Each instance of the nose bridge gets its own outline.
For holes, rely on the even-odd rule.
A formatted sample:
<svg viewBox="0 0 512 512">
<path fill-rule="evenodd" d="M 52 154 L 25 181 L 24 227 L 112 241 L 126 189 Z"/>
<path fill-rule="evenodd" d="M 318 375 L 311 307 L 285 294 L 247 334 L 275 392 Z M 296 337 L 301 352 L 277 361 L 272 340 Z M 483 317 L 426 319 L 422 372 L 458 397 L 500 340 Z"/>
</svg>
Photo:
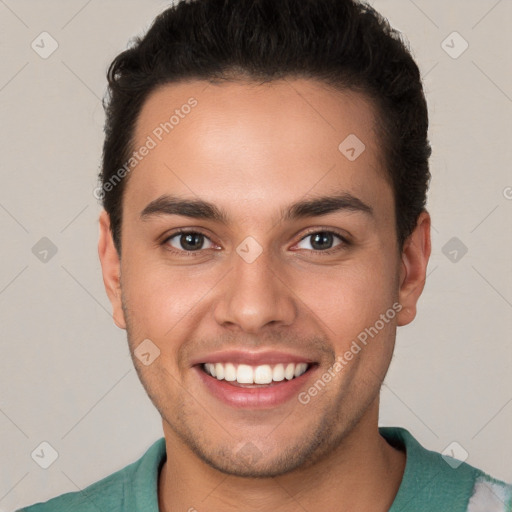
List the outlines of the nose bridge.
<svg viewBox="0 0 512 512">
<path fill-rule="evenodd" d="M 255 332 L 269 324 L 290 325 L 293 321 L 296 309 L 291 291 L 286 287 L 281 278 L 277 277 L 278 271 L 272 263 L 271 255 L 260 246 L 258 247 L 250 240 L 246 240 L 239 245 L 236 252 L 232 254 L 231 270 L 228 280 L 224 285 L 223 293 L 219 297 L 215 310 L 215 318 L 220 325 L 235 324 L 247 332 Z"/>
</svg>

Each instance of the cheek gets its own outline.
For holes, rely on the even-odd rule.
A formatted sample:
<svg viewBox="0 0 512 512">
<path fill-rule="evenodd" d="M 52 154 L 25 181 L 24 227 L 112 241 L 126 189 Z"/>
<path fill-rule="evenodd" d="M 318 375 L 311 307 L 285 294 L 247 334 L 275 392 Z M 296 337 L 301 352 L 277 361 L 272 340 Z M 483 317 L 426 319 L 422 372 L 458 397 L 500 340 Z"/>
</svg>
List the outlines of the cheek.
<svg viewBox="0 0 512 512">
<path fill-rule="evenodd" d="M 153 337 L 167 343 L 187 324 L 188 317 L 193 316 L 201 305 L 207 292 L 213 288 L 218 280 L 211 272 L 192 272 L 188 269 L 170 266 L 160 261 L 153 261 L 149 258 L 145 260 L 139 258 L 130 261 L 127 257 L 124 269 L 123 290 L 133 327 L 145 329 L 145 337 Z"/>
<path fill-rule="evenodd" d="M 297 294 L 319 322 L 321 328 L 326 328 L 326 333 L 329 337 L 336 338 L 343 344 L 348 343 L 366 328 L 373 326 L 380 316 L 390 309 L 397 298 L 396 281 L 395 271 L 392 263 L 387 262 L 381 258 L 370 258 L 366 260 L 354 261 L 343 266 L 337 267 L 332 267 L 324 272 L 319 272 L 308 275 L 303 274 L 298 277 L 295 287 Z"/>
</svg>

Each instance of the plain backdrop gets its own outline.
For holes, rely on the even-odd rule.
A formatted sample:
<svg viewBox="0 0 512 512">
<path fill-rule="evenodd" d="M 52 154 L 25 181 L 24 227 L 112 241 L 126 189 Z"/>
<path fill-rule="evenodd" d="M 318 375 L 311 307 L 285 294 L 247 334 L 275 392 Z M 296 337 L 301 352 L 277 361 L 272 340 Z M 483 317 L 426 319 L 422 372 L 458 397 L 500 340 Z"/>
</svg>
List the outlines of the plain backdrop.
<svg viewBox="0 0 512 512">
<path fill-rule="evenodd" d="M 93 196 L 100 161 L 104 118 L 101 101 L 106 89 L 105 73 L 109 62 L 169 4 L 160 0 L 80 0 L 56 1 L 0 0 L 0 156 L 0 218 L 1 240 L 0 293 L 1 336 L 0 383 L 0 512 L 83 488 L 140 457 L 153 441 L 162 436 L 160 417 L 145 394 L 131 363 L 124 332 L 113 324 L 110 305 L 103 287 L 97 251 L 99 203 Z M 432 179 L 428 207 L 433 219 L 433 248 L 427 283 L 414 324 L 399 329 L 395 354 L 382 391 L 381 424 L 407 427 L 425 447 L 441 452 L 450 445 L 470 463 L 503 480 L 512 481 L 512 340 L 512 189 L 511 158 L 512 80 L 510 49 L 512 45 L 512 2 L 508 0 L 374 0 L 371 4 L 407 37 L 424 79 L 430 114 L 431 165 Z M 47 470 L 40 467 L 31 455 L 45 440 L 59 456 Z M 46 58 L 40 56 L 57 45 L 56 50 Z"/>
</svg>

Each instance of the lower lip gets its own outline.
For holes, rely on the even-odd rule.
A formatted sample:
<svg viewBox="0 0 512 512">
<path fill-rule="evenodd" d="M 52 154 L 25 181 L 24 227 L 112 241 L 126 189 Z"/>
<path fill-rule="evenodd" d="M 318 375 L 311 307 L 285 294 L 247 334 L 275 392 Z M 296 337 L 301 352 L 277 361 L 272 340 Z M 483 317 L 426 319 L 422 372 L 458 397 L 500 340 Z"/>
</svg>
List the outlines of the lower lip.
<svg viewBox="0 0 512 512">
<path fill-rule="evenodd" d="M 271 385 L 262 385 L 259 387 L 241 387 L 234 385 L 224 380 L 219 380 L 205 373 L 200 367 L 196 366 L 194 369 L 198 372 L 200 378 L 207 388 L 214 396 L 230 406 L 240 408 L 269 408 L 281 405 L 293 398 L 298 396 L 300 389 L 304 387 L 305 383 L 310 377 L 314 373 L 315 367 L 310 367 L 305 373 L 298 377 L 292 379 L 274 383 Z"/>
</svg>

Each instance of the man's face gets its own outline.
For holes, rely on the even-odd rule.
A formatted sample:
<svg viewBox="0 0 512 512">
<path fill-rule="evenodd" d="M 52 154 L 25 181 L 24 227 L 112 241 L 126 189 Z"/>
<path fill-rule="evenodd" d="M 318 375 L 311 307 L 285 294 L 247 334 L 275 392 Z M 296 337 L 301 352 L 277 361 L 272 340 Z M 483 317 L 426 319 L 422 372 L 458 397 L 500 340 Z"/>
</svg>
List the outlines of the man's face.
<svg viewBox="0 0 512 512">
<path fill-rule="evenodd" d="M 127 330 L 131 353 L 145 340 L 151 340 L 150 361 L 156 345 L 161 354 L 148 365 L 133 357 L 140 379 L 162 417 L 167 440 L 189 448 L 210 465 L 227 473 L 249 476 L 277 475 L 311 463 L 336 448 L 355 426 L 376 420 L 379 389 L 391 359 L 397 323 L 407 323 L 389 312 L 402 298 L 403 265 L 397 246 L 393 193 L 385 174 L 372 107 L 361 94 L 334 92 L 314 81 L 297 80 L 258 85 L 231 83 L 215 85 L 200 81 L 166 85 L 148 97 L 137 121 L 134 148 L 141 148 L 151 137 L 156 144 L 132 171 L 123 197 L 122 247 L 120 293 L 111 296 L 116 324 Z M 176 200 L 211 202 L 226 218 L 213 218 L 205 208 L 167 209 L 168 213 L 141 215 L 148 205 L 165 194 Z M 276 377 L 272 383 L 250 385 L 209 376 L 204 363 L 216 365 L 217 377 L 251 379 L 251 371 L 263 380 Z M 326 196 L 344 200 L 319 203 L 322 210 L 290 208 L 292 204 Z M 348 362 L 344 355 L 365 331 L 368 339 Z M 179 109 L 179 120 L 168 133 L 157 128 Z M 308 371 L 289 381 L 282 372 L 303 371 L 306 362 Z M 180 109 L 191 96 L 198 102 L 193 108 Z M 309 391 L 330 370 L 331 379 Z M 338 356 L 346 362 L 341 369 L 333 366 Z M 338 146 L 353 133 L 349 146 Z"/>
</svg>

